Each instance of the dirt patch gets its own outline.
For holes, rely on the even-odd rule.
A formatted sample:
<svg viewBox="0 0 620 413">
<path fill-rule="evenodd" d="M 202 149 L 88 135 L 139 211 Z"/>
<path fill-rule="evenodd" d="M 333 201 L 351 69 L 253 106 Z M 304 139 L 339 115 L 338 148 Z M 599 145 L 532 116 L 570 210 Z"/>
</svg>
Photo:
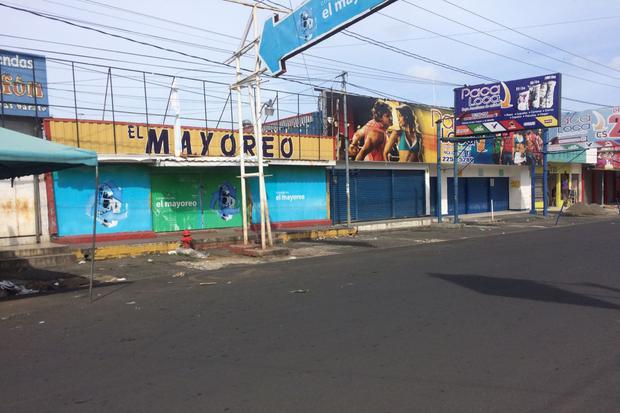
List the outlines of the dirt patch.
<svg viewBox="0 0 620 413">
<path fill-rule="evenodd" d="M 576 203 L 567 209 L 564 214 L 568 216 L 599 216 L 612 215 L 617 214 L 617 211 L 609 210 L 606 209 L 597 204 Z"/>
</svg>

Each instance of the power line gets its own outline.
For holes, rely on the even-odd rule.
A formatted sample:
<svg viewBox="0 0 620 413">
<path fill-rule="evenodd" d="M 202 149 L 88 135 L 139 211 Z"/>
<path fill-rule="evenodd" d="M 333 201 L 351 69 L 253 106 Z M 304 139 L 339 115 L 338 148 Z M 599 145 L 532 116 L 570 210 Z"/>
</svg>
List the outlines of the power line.
<svg viewBox="0 0 620 413">
<path fill-rule="evenodd" d="M 191 25 L 184 23 L 150 15 L 132 10 L 123 8 L 116 6 L 99 2 L 92 0 L 77 0 L 81 2 L 92 4 L 112 9 L 117 10 L 136 15 L 172 24 L 176 26 L 180 26 L 204 32 L 228 38 L 236 40 L 239 40 L 239 38 L 234 36 L 214 31 L 200 27 Z"/>
<path fill-rule="evenodd" d="M 533 53 L 537 54 L 552 60 L 606 77 L 608 77 L 620 81 L 620 77 L 616 77 L 575 64 L 543 53 L 507 40 L 495 35 L 478 30 L 473 27 L 418 5 L 408 0 L 403 0 L 404 3 L 425 11 L 436 16 L 471 29 L 502 42 L 527 51 Z M 498 56 L 553 72 L 556 70 L 528 62 L 513 58 L 509 56 L 494 52 L 490 50 L 467 43 L 451 37 L 442 35 L 444 37 L 457 42 Z M 620 88 L 620 86 L 608 84 L 569 74 L 565 74 L 565 76 L 575 78 L 580 80 L 598 84 L 611 87 Z M 383 13 L 378 13 L 382 15 L 428 32 L 440 35 L 440 34 L 387 15 Z"/>
<path fill-rule="evenodd" d="M 594 22 L 604 20 L 618 19 L 620 16 L 603 16 L 601 17 L 569 20 L 540 24 L 536 24 L 520 26 L 516 26 L 512 29 L 527 29 L 543 27 L 547 27 L 589 22 Z M 426 36 L 407 38 L 388 40 L 384 40 L 382 41 L 389 44 L 425 40 L 430 40 L 442 37 L 444 35 L 434 35 L 432 36 Z M 318 46 L 313 49 L 324 49 L 357 46 L 366 42 L 357 42 L 355 43 L 351 43 L 334 45 Z M 451 37 L 462 36 L 466 36 L 480 32 L 474 31 L 461 32 L 446 35 Z M 487 33 L 502 32 L 508 29 L 501 29 L 487 30 L 482 33 Z"/>
<path fill-rule="evenodd" d="M 454 66 L 407 51 L 370 38 L 348 30 L 344 30 L 343 34 L 376 46 L 384 48 L 396 53 L 402 55 L 434 65 L 476 78 L 492 82 L 498 81 L 496 79 Z"/>
<path fill-rule="evenodd" d="M 520 31 L 516 28 L 512 28 L 496 21 L 488 18 L 470 10 L 451 2 L 447 0 L 441 0 L 455 7 L 485 20 L 493 23 L 499 26 L 516 33 L 521 35 L 529 39 L 561 51 L 570 55 L 581 59 L 616 72 L 620 72 L 618 69 L 590 59 L 583 56 L 562 48 L 529 35 Z"/>
<path fill-rule="evenodd" d="M 102 13 L 98 11 L 95 11 L 84 8 L 73 6 L 75 5 L 68 5 L 65 3 L 59 1 L 49 0 L 42 0 L 54 4 L 70 8 L 73 10 L 79 10 L 84 11 L 88 13 L 95 14 L 99 17 L 102 16 L 110 17 L 117 20 L 122 20 L 127 21 L 133 23 L 138 23 L 142 26 L 146 26 L 166 30 L 170 30 L 165 27 L 147 23 L 143 22 L 138 22 L 135 20 L 121 17 L 109 14 Z M 188 36 L 197 37 L 196 35 L 192 33 L 179 30 L 178 27 L 175 27 L 175 33 L 184 34 Z M 204 29 L 207 32 L 211 34 L 216 34 L 220 36 L 226 36 L 226 35 L 216 32 Z M 234 43 L 218 40 L 218 42 L 232 45 Z M 202 39 L 213 41 L 213 38 L 203 37 L 199 37 Z M 121 10 L 129 12 L 128 10 L 122 9 Z"/>
</svg>

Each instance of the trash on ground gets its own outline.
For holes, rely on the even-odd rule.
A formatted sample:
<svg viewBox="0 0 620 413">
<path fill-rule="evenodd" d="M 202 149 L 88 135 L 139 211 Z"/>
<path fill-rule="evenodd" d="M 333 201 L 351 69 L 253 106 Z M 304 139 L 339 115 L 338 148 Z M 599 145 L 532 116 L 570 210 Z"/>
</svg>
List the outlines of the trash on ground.
<svg viewBox="0 0 620 413">
<path fill-rule="evenodd" d="M 85 260 L 81 260 L 77 263 L 80 264 L 84 264 L 87 262 Z"/>
<path fill-rule="evenodd" d="M 47 322 L 43 321 L 39 321 L 39 324 L 44 324 Z"/>
<path fill-rule="evenodd" d="M 21 285 L 14 284 L 13 282 L 6 280 L 2 280 L 4 281 L 0 281 L 0 291 L 4 292 L 7 295 L 22 295 L 38 293 L 40 290 L 29 289 Z"/>
<path fill-rule="evenodd" d="M 185 272 L 181 271 L 178 272 L 172 275 L 173 278 L 181 278 L 185 276 Z"/>
<path fill-rule="evenodd" d="M 181 255 L 204 259 L 208 257 L 210 253 L 207 253 L 199 251 L 189 248 L 177 248 L 176 250 L 176 254 Z"/>
<path fill-rule="evenodd" d="M 308 293 L 311 291 L 307 289 L 297 289 L 295 290 L 291 290 L 290 293 L 299 294 L 303 294 Z"/>
<path fill-rule="evenodd" d="M 136 305 L 136 302 L 134 301 L 129 301 L 131 302 L 126 302 L 127 305 Z"/>
<path fill-rule="evenodd" d="M 154 261 L 154 260 L 150 258 L 148 259 L 147 260 L 148 263 L 153 263 Z"/>
<path fill-rule="evenodd" d="M 172 251 L 168 251 L 168 255 L 177 255 L 177 252 L 174 250 L 170 250 Z"/>
<path fill-rule="evenodd" d="M 198 284 L 202 286 L 209 285 L 214 285 L 218 283 L 216 282 L 202 282 Z"/>
</svg>

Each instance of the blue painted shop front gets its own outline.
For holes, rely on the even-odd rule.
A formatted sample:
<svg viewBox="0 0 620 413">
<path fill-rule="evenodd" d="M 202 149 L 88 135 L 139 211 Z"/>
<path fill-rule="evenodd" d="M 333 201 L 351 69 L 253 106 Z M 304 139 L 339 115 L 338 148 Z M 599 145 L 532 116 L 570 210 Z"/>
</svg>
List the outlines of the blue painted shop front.
<svg viewBox="0 0 620 413">
<path fill-rule="evenodd" d="M 486 178 L 458 178 L 458 196 L 459 214 L 472 214 L 477 213 L 490 212 L 492 203 L 494 211 L 501 211 L 508 210 L 509 182 L 508 178 L 504 177 Z M 448 202 L 448 214 L 454 214 L 454 178 L 448 178 L 448 186 L 447 190 Z"/>
<path fill-rule="evenodd" d="M 426 214 L 425 170 L 386 170 L 352 169 L 350 175 L 351 221 L 368 221 L 422 216 Z M 346 223 L 347 219 L 346 196 L 346 178 L 345 171 L 341 169 L 332 169 L 330 175 L 330 197 L 331 219 L 334 224 Z"/>
</svg>

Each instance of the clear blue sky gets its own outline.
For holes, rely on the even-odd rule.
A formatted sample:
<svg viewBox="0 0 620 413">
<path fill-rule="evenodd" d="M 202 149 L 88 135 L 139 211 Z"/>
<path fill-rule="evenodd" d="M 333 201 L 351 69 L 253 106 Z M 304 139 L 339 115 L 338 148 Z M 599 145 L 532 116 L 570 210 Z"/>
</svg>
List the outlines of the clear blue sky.
<svg viewBox="0 0 620 413">
<path fill-rule="evenodd" d="M 563 73 L 563 97 L 590 103 L 563 100 L 563 109 L 578 110 L 604 105 L 620 105 L 620 48 L 618 44 L 618 25 L 620 21 L 620 2 L 607 0 L 493 1 L 474 0 L 454 3 L 465 9 L 437 0 L 400 0 L 349 29 L 422 57 L 496 79 L 508 80 L 557 72 Z M 70 19 L 74 22 L 222 63 L 237 46 L 249 15 L 249 8 L 219 0 L 189 1 L 138 0 L 129 2 L 97 0 L 12 0 L 4 3 Z M 227 84 L 235 80 L 232 70 L 197 59 L 159 50 L 2 7 L 3 23 L 0 48 L 43 54 L 49 57 L 130 68 L 164 74 L 185 76 L 224 83 L 207 85 L 209 119 L 218 119 L 228 92 Z M 287 76 L 314 85 L 339 87 L 335 75 L 344 70 L 349 71 L 350 91 L 374 95 L 368 89 L 410 101 L 451 106 L 455 85 L 484 83 L 483 80 L 362 42 L 341 33 L 289 60 Z M 104 68 L 79 64 L 77 71 L 80 104 L 86 107 L 102 107 L 104 98 L 106 79 Z M 128 111 L 143 111 L 143 91 L 135 73 L 126 72 L 123 78 L 115 78 L 116 105 Z M 71 68 L 65 62 L 48 61 L 51 99 L 68 106 L 72 105 Z M 200 82 L 179 80 L 183 116 L 203 117 L 202 86 Z M 171 79 L 164 76 L 149 75 L 149 111 L 164 113 Z M 271 78 L 265 86 L 283 91 L 313 94 L 312 87 Z M 297 112 L 297 97 L 282 94 L 281 118 Z M 301 113 L 316 109 L 316 99 L 311 96 L 302 96 L 299 102 Z M 72 110 L 59 108 L 52 111 L 56 116 L 72 116 Z M 101 111 L 82 110 L 83 117 L 101 117 Z M 278 3 L 295 8 L 301 1 L 274 0 Z M 259 18 L 264 21 L 270 13 L 262 11 Z M 251 59 L 245 59 L 242 66 L 251 67 Z M 265 92 L 264 99 L 273 97 L 274 92 Z M 57 52 L 81 54 L 86 56 L 71 56 Z M 223 118 L 229 118 L 229 110 L 224 110 Z M 26 37 L 32 41 L 8 36 Z M 179 59 L 184 62 L 162 59 Z"/>
</svg>

